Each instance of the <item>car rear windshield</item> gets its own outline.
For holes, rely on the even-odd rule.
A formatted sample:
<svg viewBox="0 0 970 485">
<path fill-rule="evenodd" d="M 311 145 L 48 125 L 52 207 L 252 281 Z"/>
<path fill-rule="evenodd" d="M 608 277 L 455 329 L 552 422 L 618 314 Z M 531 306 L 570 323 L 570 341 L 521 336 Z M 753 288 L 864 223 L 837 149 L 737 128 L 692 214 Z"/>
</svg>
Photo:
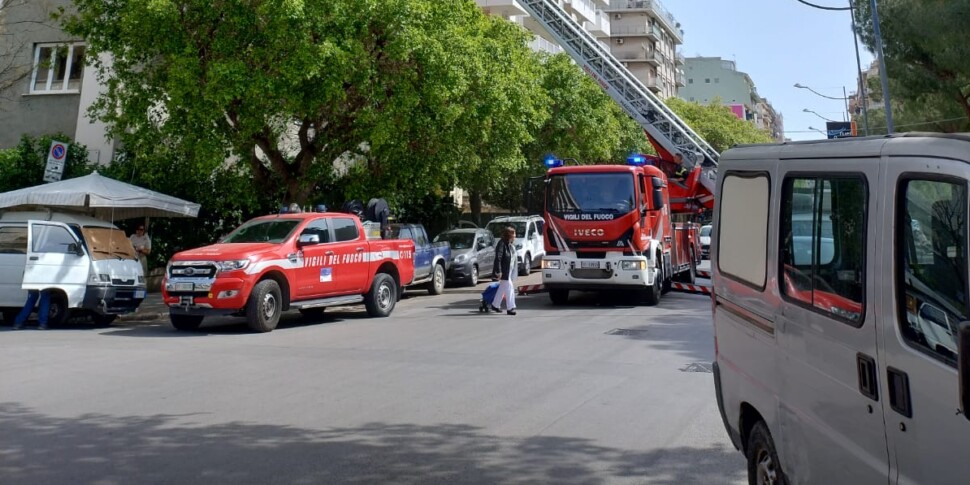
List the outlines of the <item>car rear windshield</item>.
<svg viewBox="0 0 970 485">
<path fill-rule="evenodd" d="M 281 219 L 277 220 L 268 220 L 250 221 L 241 226 L 234 231 L 221 242 L 225 243 L 258 243 L 262 242 L 271 243 L 281 243 L 289 238 L 301 221 L 293 219 Z"/>
<path fill-rule="evenodd" d="M 525 236 L 526 228 L 526 223 L 522 221 L 517 221 L 515 222 L 491 222 L 485 227 L 497 238 L 502 238 L 502 233 L 505 228 L 510 226 L 515 228 L 516 236 L 517 238 Z"/>
</svg>

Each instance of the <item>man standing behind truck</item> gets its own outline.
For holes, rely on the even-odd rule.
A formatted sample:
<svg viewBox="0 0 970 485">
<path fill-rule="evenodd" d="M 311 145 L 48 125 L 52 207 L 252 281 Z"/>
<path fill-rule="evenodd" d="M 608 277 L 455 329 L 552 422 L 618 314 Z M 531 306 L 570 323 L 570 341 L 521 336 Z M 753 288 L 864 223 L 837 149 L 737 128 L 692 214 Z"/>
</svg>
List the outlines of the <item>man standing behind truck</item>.
<svg viewBox="0 0 970 485">
<path fill-rule="evenodd" d="M 134 248 L 143 269 L 143 273 L 147 278 L 148 272 L 147 256 L 151 251 L 151 239 L 146 233 L 144 224 L 138 224 L 135 234 L 131 235 L 130 238 L 131 243 Z"/>
</svg>

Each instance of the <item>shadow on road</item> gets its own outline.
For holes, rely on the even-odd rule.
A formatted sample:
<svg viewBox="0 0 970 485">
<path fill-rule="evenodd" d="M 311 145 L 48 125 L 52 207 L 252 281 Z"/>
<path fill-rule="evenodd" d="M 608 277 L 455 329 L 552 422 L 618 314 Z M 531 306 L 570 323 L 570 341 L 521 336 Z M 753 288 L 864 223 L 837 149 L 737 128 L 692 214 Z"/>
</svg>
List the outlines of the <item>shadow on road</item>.
<svg viewBox="0 0 970 485">
<path fill-rule="evenodd" d="M 204 320 L 202 325 L 197 331 L 177 331 L 168 322 L 146 325 L 144 324 L 112 327 L 111 331 L 103 332 L 102 335 L 113 336 L 138 337 L 202 337 L 212 335 L 236 335 L 255 334 L 247 325 L 244 318 L 240 317 L 224 316 L 226 317 L 209 317 Z M 284 313 L 275 330 L 282 330 L 313 326 L 317 326 L 369 318 L 363 310 L 358 311 L 349 306 L 350 309 L 330 309 L 321 316 L 304 316 L 294 311 Z"/>
<path fill-rule="evenodd" d="M 201 483 L 212 484 L 269 483 L 454 483 L 481 484 L 514 483 L 597 484 L 626 479 L 654 484 L 707 484 L 740 482 L 744 476 L 742 458 L 734 449 L 681 447 L 640 453 L 600 446 L 590 440 L 551 436 L 512 438 L 483 434 L 480 428 L 464 425 L 426 426 L 374 423 L 358 427 L 323 430 L 233 422 L 215 425 L 191 425 L 192 416 L 157 415 L 144 417 L 89 414 L 69 419 L 46 416 L 14 403 L 1 403 L 0 408 L 0 473 L 5 484 L 114 483 Z"/>
</svg>

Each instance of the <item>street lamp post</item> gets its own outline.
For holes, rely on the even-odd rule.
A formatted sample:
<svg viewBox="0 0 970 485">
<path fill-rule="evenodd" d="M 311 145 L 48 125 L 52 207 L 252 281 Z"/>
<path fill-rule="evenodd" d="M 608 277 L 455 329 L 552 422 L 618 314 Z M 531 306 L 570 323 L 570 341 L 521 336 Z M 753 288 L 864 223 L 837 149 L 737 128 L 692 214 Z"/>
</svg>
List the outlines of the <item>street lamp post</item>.
<svg viewBox="0 0 970 485">
<path fill-rule="evenodd" d="M 846 116 L 849 116 L 849 120 L 851 120 L 851 116 L 849 113 L 848 97 L 847 97 L 845 88 L 843 85 L 843 97 L 838 97 L 828 96 L 818 92 L 808 86 L 803 85 L 799 83 L 795 83 L 793 87 L 801 89 L 806 89 L 811 92 L 819 96 L 827 99 L 836 100 L 840 100 L 844 102 Z M 807 109 L 803 111 L 807 111 Z"/>
<path fill-rule="evenodd" d="M 830 122 L 834 122 L 834 120 L 828 118 L 823 116 L 816 112 L 807 108 L 803 109 L 803 112 L 811 113 L 824 120 Z"/>
<path fill-rule="evenodd" d="M 821 130 L 810 126 L 807 129 L 815 131 L 827 137 L 829 137 L 828 136 L 827 132 Z"/>
</svg>

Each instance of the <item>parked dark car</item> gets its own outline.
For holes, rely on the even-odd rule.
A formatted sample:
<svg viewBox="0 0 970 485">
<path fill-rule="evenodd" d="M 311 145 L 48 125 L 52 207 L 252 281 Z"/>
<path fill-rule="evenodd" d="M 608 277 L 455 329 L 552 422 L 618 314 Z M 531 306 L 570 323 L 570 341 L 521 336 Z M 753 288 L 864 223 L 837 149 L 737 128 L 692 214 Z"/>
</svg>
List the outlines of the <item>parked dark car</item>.
<svg viewBox="0 0 970 485">
<path fill-rule="evenodd" d="M 389 225 L 389 236 L 393 239 L 411 239 L 415 245 L 415 250 L 413 258 L 414 264 L 414 279 L 406 287 L 411 288 L 419 286 L 425 287 L 430 294 L 437 295 L 443 293 L 447 273 L 451 259 L 451 251 L 448 244 L 444 242 L 431 243 L 423 225 L 419 224 L 397 224 Z"/>
<path fill-rule="evenodd" d="M 451 264 L 447 274 L 448 280 L 473 286 L 477 285 L 480 277 L 490 275 L 493 270 L 495 246 L 497 241 L 488 230 L 479 228 L 463 228 L 446 231 L 440 234 L 435 238 L 435 242 L 448 242 L 451 248 Z"/>
</svg>

